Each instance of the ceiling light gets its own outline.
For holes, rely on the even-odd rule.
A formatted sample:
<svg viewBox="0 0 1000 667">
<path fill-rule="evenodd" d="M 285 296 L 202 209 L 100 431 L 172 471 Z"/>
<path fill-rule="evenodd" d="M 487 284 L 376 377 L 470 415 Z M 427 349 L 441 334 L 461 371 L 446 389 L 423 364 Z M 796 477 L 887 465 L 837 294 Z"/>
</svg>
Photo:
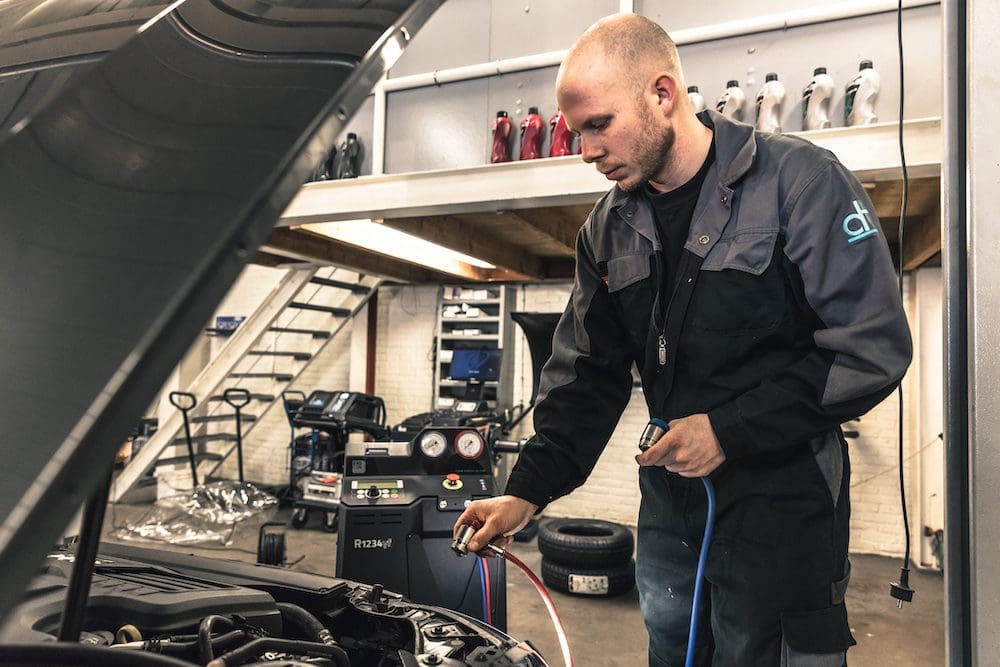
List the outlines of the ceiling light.
<svg viewBox="0 0 1000 667">
<path fill-rule="evenodd" d="M 495 265 L 395 229 L 368 219 L 320 223 L 303 224 L 299 228 L 342 242 L 454 275 L 469 275 L 469 266 L 483 269 L 495 269 Z"/>
</svg>

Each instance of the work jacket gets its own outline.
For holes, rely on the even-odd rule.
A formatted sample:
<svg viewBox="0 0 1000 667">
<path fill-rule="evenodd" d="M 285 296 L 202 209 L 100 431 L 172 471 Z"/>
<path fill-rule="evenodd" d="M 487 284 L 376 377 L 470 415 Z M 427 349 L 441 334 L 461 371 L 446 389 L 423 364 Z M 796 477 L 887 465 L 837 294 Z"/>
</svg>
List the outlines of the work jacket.
<svg viewBox="0 0 1000 667">
<path fill-rule="evenodd" d="M 715 159 L 704 180 L 672 285 L 662 284 L 662 249 L 651 205 L 645 195 L 612 188 L 596 205 L 577 236 L 575 280 L 571 296 L 555 332 L 552 355 L 543 370 L 534 417 L 535 431 L 511 474 L 506 491 L 542 506 L 582 484 L 596 463 L 633 391 L 633 363 L 639 372 L 650 416 L 668 420 L 706 412 L 728 460 L 759 456 L 780 460 L 782 448 L 812 445 L 818 452 L 824 439 L 840 438 L 839 425 L 868 411 L 896 388 L 911 359 L 911 340 L 888 247 L 871 202 L 857 178 L 830 153 L 798 137 L 759 133 L 709 110 L 698 118 L 714 130 Z"/>
</svg>

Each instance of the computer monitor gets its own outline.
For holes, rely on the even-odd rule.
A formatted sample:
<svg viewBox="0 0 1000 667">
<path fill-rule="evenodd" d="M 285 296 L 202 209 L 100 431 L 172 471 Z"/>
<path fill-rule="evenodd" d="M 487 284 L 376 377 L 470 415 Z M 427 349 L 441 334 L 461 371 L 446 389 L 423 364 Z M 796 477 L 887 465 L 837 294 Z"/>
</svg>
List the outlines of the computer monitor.
<svg viewBox="0 0 1000 667">
<path fill-rule="evenodd" d="M 498 349 L 455 349 L 452 354 L 449 375 L 451 379 L 481 382 L 486 381 L 495 381 L 499 379 L 502 351 Z"/>
</svg>

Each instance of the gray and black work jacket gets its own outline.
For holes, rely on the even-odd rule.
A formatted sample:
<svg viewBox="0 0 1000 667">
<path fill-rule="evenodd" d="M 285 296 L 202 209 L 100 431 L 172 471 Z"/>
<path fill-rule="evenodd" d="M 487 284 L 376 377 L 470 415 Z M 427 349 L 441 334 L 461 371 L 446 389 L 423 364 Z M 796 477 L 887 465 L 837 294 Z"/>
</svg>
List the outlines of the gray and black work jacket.
<svg viewBox="0 0 1000 667">
<path fill-rule="evenodd" d="M 552 356 L 544 368 L 534 418 L 536 434 L 526 446 L 508 481 L 507 492 L 542 506 L 581 485 L 592 470 L 632 393 L 632 362 L 638 367 L 650 415 L 668 420 L 706 412 L 728 460 L 779 453 L 780 449 L 839 435 L 840 424 L 869 410 L 896 388 L 911 359 L 911 341 L 888 248 L 872 204 L 859 182 L 831 153 L 796 137 L 755 133 L 753 128 L 706 110 L 698 118 L 713 129 L 716 158 L 703 183 L 673 284 L 661 284 L 662 250 L 651 206 L 643 193 L 627 194 L 616 186 L 598 202 L 577 236 L 575 285 L 555 333 Z"/>
</svg>

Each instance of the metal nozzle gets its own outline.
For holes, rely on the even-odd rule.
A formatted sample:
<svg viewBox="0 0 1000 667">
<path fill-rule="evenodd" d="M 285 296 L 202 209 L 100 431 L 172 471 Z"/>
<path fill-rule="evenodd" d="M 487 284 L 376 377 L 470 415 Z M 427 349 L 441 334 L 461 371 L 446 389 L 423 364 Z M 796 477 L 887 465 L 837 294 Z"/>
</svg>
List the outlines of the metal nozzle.
<svg viewBox="0 0 1000 667">
<path fill-rule="evenodd" d="M 646 426 L 639 440 L 638 446 L 641 451 L 645 451 L 657 442 L 667 431 L 669 427 L 665 422 L 659 419 L 652 419 Z"/>
<path fill-rule="evenodd" d="M 468 554 L 468 545 L 472 537 L 476 532 L 474 528 L 464 523 L 459 529 L 457 536 L 452 540 L 451 549 L 459 556 L 464 556 Z"/>
</svg>

